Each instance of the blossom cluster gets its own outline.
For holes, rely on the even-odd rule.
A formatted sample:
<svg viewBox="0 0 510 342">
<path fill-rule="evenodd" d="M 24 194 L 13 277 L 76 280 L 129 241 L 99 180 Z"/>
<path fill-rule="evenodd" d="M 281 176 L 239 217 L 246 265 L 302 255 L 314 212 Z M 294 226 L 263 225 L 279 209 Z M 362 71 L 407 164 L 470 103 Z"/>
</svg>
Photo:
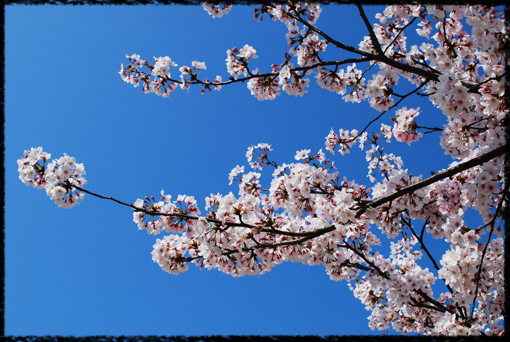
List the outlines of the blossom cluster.
<svg viewBox="0 0 510 342">
<path fill-rule="evenodd" d="M 256 50 L 252 47 L 247 44 L 239 50 L 235 47 L 231 50 L 227 50 L 227 72 L 236 79 L 241 75 L 247 76 L 248 70 L 247 65 L 250 58 L 257 59 Z"/>
<path fill-rule="evenodd" d="M 83 200 L 84 194 L 75 190 L 74 186 L 82 186 L 87 183 L 83 176 L 86 174 L 83 164 L 76 163 L 75 158 L 67 156 L 65 153 L 62 157 L 46 164 L 52 156 L 44 151 L 43 153 L 42 147 L 32 148 L 28 151 L 24 150 L 24 158 L 17 160 L 18 165 L 19 179 L 28 186 L 30 185 L 38 189 L 45 189 L 47 194 L 59 207 L 66 208 L 71 208 L 78 204 L 78 200 Z"/>
<path fill-rule="evenodd" d="M 354 63 L 345 69 L 347 70 L 342 69 L 337 72 L 330 70 L 322 68 L 318 70 L 317 75 L 315 76 L 317 84 L 322 88 L 342 95 L 346 93 L 347 87 L 351 86 L 362 87 L 365 85 L 365 80 L 361 78 L 362 71 L 356 68 L 356 64 Z M 360 102 L 353 100 L 357 98 L 352 92 L 348 98 L 354 102 Z"/>
<path fill-rule="evenodd" d="M 413 142 L 418 140 L 424 135 L 421 133 L 416 131 L 416 121 L 414 120 L 419 114 L 419 108 L 415 109 L 409 109 L 408 111 L 406 106 L 396 111 L 396 116 L 393 120 L 395 123 L 393 129 L 393 134 L 396 140 L 400 142 L 405 142 L 409 145 Z"/>
<path fill-rule="evenodd" d="M 232 8 L 232 6 L 233 5 L 224 3 L 217 5 L 212 4 L 208 3 L 203 3 L 202 5 L 204 9 L 205 10 L 214 18 L 220 18 L 224 15 L 228 14 Z"/>
<path fill-rule="evenodd" d="M 185 230 L 187 225 L 191 228 L 194 221 L 187 218 L 191 216 L 199 217 L 200 211 L 196 205 L 196 201 L 193 196 L 178 195 L 177 201 L 171 202 L 171 195 L 165 195 L 163 189 L 161 192 L 161 200 L 156 202 L 154 197 L 147 197 L 143 200 L 139 199 L 134 203 L 134 207 L 137 208 L 133 214 L 133 221 L 138 224 L 139 230 L 146 230 L 148 234 L 156 235 L 164 231 L 169 232 L 181 233 Z M 155 215 L 159 215 L 159 219 L 155 220 Z"/>
<path fill-rule="evenodd" d="M 171 66 L 178 66 L 167 56 L 158 58 L 154 57 L 155 61 L 154 66 L 150 65 L 146 60 L 141 60 L 139 55 L 135 54 L 131 56 L 126 55 L 130 62 L 126 69 L 122 63 L 119 73 L 124 81 L 131 84 L 135 87 L 137 87 L 141 81 L 143 84 L 143 93 L 153 93 L 163 97 L 168 97 L 171 93 L 177 89 L 178 83 L 176 82 L 165 82 L 165 80 L 170 78 L 171 75 L 169 70 Z M 139 71 L 144 66 L 148 67 L 151 71 L 151 73 Z M 153 81 L 150 81 L 150 75 L 157 76 Z"/>
</svg>

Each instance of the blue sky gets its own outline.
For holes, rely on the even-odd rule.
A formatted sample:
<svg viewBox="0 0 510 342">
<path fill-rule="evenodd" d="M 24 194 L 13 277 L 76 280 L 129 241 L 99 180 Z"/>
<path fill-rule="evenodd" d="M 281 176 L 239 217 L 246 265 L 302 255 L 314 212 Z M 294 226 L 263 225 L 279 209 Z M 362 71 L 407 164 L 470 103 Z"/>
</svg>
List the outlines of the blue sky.
<svg viewBox="0 0 510 342">
<path fill-rule="evenodd" d="M 16 160 L 22 157 L 23 151 L 39 145 L 55 159 L 66 153 L 85 165 L 88 190 L 132 203 L 145 195 L 158 197 L 162 188 L 175 199 L 180 194 L 195 196 L 203 213 L 206 195 L 238 193 L 237 185 L 228 186 L 228 174 L 235 165 L 247 165 L 245 154 L 248 147 L 263 141 L 272 145 L 271 157 L 279 164 L 294 162 L 295 152 L 302 149 L 325 150 L 324 139 L 331 129 L 361 129 L 378 114 L 366 104 L 346 104 L 340 95 L 320 89 L 312 78 L 309 93 L 300 99 L 283 94 L 274 101 L 259 102 L 242 83 L 224 87 L 220 92 L 200 94 L 200 88 L 191 88 L 189 92 L 178 89 L 166 99 L 148 94 L 122 81 L 118 73 L 121 63 L 128 64 L 125 55 L 135 53 L 152 63 L 153 57 L 168 56 L 180 66 L 196 61 L 206 62 L 207 70 L 201 72 L 202 78 L 228 77 L 225 64 L 226 50 L 250 44 L 260 56 L 249 65 L 267 73 L 272 63 L 282 63 L 286 49 L 285 26 L 266 17 L 262 23 L 253 20 L 252 7 L 237 6 L 224 18 L 214 19 L 198 6 L 29 6 L 13 5 L 5 7 L 6 80 L 5 107 L 5 218 L 6 228 L 5 335 L 229 335 L 233 334 L 342 335 L 381 334 L 368 328 L 368 313 L 344 283 L 331 281 L 322 266 L 313 267 L 288 262 L 259 277 L 233 278 L 217 271 L 201 271 L 191 264 L 189 271 L 176 277 L 163 272 L 150 256 L 157 237 L 138 231 L 129 208 L 86 195 L 82 204 L 70 210 L 58 208 L 44 193 L 19 182 Z M 417 175 L 446 168 L 451 161 L 439 147 L 439 134 L 429 134 L 411 146 L 394 142 L 385 150 L 403 157 L 405 167 Z M 355 6 L 326 6 L 316 26 L 344 43 L 355 46 L 368 34 Z M 356 148 L 348 156 L 330 155 L 341 174 L 369 186 L 365 153 Z M 419 125 L 442 125 L 445 117 L 429 103 L 416 97 L 403 101 L 402 106 L 422 108 Z M 328 47 L 326 57 L 334 59 L 353 57 Z M 384 8 L 372 6 L 364 8 L 370 20 Z M 390 124 L 394 109 L 372 128 L 378 130 L 381 121 Z M 179 77 L 178 68 L 173 68 L 172 76 Z M 268 174 L 261 181 L 269 185 Z"/>
</svg>

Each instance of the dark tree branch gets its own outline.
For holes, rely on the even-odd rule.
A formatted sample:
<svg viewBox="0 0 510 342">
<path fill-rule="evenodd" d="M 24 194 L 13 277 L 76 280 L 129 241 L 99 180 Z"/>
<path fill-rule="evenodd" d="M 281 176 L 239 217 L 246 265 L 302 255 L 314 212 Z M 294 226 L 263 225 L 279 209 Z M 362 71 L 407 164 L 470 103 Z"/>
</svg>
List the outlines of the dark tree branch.
<svg viewBox="0 0 510 342">
<path fill-rule="evenodd" d="M 378 54 L 382 56 L 384 53 L 372 27 L 360 3 L 357 3 L 357 6 L 360 13 L 360 15 L 363 20 L 366 27 L 369 32 L 370 37 L 373 45 L 377 53 Z"/>
<path fill-rule="evenodd" d="M 470 317 L 473 318 L 474 311 L 476 300 L 478 296 L 479 285 L 481 280 L 481 275 L 483 264 L 484 259 L 489 245 L 496 221 L 499 215 L 498 214 L 502 207 L 503 202 L 505 202 L 505 197 L 509 187 L 508 183 L 505 188 L 502 192 L 501 200 L 499 202 L 493 217 L 489 223 L 491 227 L 488 238 L 483 251 L 480 263 L 476 277 L 475 276 L 476 282 L 475 295 L 473 300 Z"/>
<path fill-rule="evenodd" d="M 142 209 L 131 204 L 116 199 L 112 197 L 108 197 L 97 194 L 90 191 L 82 188 L 78 186 L 70 184 L 72 187 L 78 190 L 99 198 L 113 201 L 131 208 L 136 212 L 142 212 L 148 215 L 153 216 L 161 216 L 176 217 L 181 218 L 187 220 L 198 220 L 200 217 L 183 214 L 175 213 L 164 213 L 156 211 Z M 208 218 L 205 219 L 211 223 L 229 226 L 233 226 L 251 228 L 256 227 L 251 225 L 241 223 L 229 222 L 223 222 L 219 220 Z"/>
<path fill-rule="evenodd" d="M 343 240 L 344 244 L 345 245 L 340 245 L 340 247 L 348 248 L 360 257 L 369 265 L 370 265 L 371 269 L 372 270 L 378 273 L 380 276 L 389 280 L 391 278 L 377 266 L 369 260 L 359 251 L 355 248 L 349 245 L 345 240 Z"/>
<path fill-rule="evenodd" d="M 484 84 L 493 80 L 495 80 L 499 82 L 502 78 L 506 76 L 508 72 L 506 70 L 506 72 L 498 76 L 494 77 L 492 77 L 484 81 L 477 84 L 469 84 L 465 82 L 462 82 L 462 84 L 468 88 L 468 92 L 471 93 L 478 93 L 479 89 L 482 88 L 483 84 Z"/>
<path fill-rule="evenodd" d="M 392 201 L 407 194 L 409 194 L 419 189 L 456 174 L 468 169 L 482 164 L 492 159 L 507 153 L 510 146 L 510 142 L 483 155 L 474 158 L 460 164 L 450 169 L 438 173 L 426 179 L 402 188 L 391 194 L 375 200 L 362 200 L 360 205 L 364 206 L 358 210 L 356 217 L 360 217 L 368 208 L 375 208 L 384 203 Z"/>
<path fill-rule="evenodd" d="M 337 41 L 330 37 L 322 31 L 315 27 L 311 25 L 303 19 L 298 16 L 295 16 L 289 13 L 289 16 L 298 21 L 309 29 L 314 31 L 321 35 L 329 42 L 341 49 L 366 57 L 371 60 L 375 60 L 389 65 L 397 69 L 424 77 L 428 80 L 439 81 L 438 75 L 429 71 L 395 61 L 383 55 L 375 55 L 355 48 L 341 43 Z"/>
<path fill-rule="evenodd" d="M 435 269 L 439 272 L 440 269 L 435 260 L 430 253 L 426 247 L 423 241 L 423 232 L 425 228 L 425 227 L 429 220 L 425 221 L 425 222 L 423 226 L 421 237 L 420 235 L 419 237 L 412 227 L 410 220 L 409 221 L 405 219 L 405 218 L 401 216 L 402 221 L 406 224 L 420 243 L 420 248 L 425 251 L 425 252 L 433 264 Z M 453 294 L 453 290 L 451 288 L 447 283 L 446 286 L 448 288 L 449 292 Z M 443 281 L 445 281 L 444 278 Z"/>
<path fill-rule="evenodd" d="M 425 133 L 430 133 L 436 131 L 443 131 L 443 129 L 442 128 L 434 127 L 418 126 L 415 127 L 418 129 L 427 129 L 430 131 Z"/>
<path fill-rule="evenodd" d="M 411 301 L 414 303 L 409 305 L 416 307 L 426 308 L 432 310 L 444 312 L 447 310 L 443 308 L 437 308 L 439 307 L 424 304 L 424 302 L 420 302 L 410 295 Z"/>
<path fill-rule="evenodd" d="M 239 250 L 246 252 L 251 252 L 256 249 L 269 248 L 275 248 L 283 246 L 298 245 L 303 243 L 314 238 L 327 233 L 337 228 L 333 225 L 314 231 L 313 233 L 306 237 L 299 239 L 272 244 L 264 244 L 260 243 L 254 246 L 250 247 L 245 247 Z M 183 257 L 176 261 L 180 261 L 189 262 L 196 259 L 201 258 L 200 256 L 198 257 Z M 224 256 L 229 256 L 240 251 L 238 250 L 229 250 L 221 254 Z"/>
<path fill-rule="evenodd" d="M 377 272 L 381 277 L 391 280 L 389 276 L 373 263 L 368 260 L 362 253 L 355 248 L 351 246 L 344 240 L 344 245 L 340 246 L 350 249 L 363 259 L 366 263 L 370 265 L 373 271 Z M 413 291 L 417 293 L 421 296 L 434 305 L 434 307 L 428 307 L 441 312 L 450 311 L 453 315 L 453 311 L 445 307 L 440 303 L 435 300 L 426 294 L 420 289 Z"/>
<path fill-rule="evenodd" d="M 144 213 L 151 216 L 159 216 L 176 217 L 188 220 L 198 220 L 200 217 L 176 213 L 164 213 L 156 211 L 146 210 L 116 199 L 112 197 L 103 196 L 77 186 L 71 184 L 70 186 L 78 190 L 96 197 L 113 201 L 131 208 L 135 211 Z M 299 237 L 304 237 L 304 241 L 326 234 L 336 229 L 334 225 L 332 225 L 310 232 L 305 232 L 301 233 L 281 231 L 273 228 L 269 229 L 265 228 L 260 230 L 263 232 L 278 235 L 292 236 Z M 257 226 L 244 223 L 228 222 L 223 222 L 220 220 L 209 218 L 204 218 L 208 222 L 214 224 L 224 225 L 228 227 L 242 227 L 251 229 L 257 227 Z M 273 245 L 265 245 L 270 247 Z"/>
<path fill-rule="evenodd" d="M 386 48 L 384 51 L 384 56 L 387 51 L 394 43 L 405 29 L 414 23 L 414 21 L 418 18 L 414 17 L 409 23 L 399 30 L 398 34 L 395 37 L 392 41 Z M 440 73 L 438 72 L 437 72 L 438 74 Z"/>
<path fill-rule="evenodd" d="M 447 311 L 452 314 L 456 313 L 454 311 L 448 308 L 447 308 L 442 304 L 438 302 L 429 296 L 420 289 L 416 290 L 413 291 L 417 293 L 420 295 L 424 298 L 429 302 L 433 304 L 434 304 L 435 310 L 442 312 L 446 312 Z"/>
<path fill-rule="evenodd" d="M 305 26 L 310 30 L 316 32 L 323 37 L 330 43 L 343 50 L 351 52 L 372 59 L 375 55 L 366 52 L 347 45 L 341 43 L 332 38 L 328 35 L 319 29 L 313 26 L 307 22 L 303 19 L 290 13 L 287 13 L 290 17 L 299 22 Z"/>
<path fill-rule="evenodd" d="M 278 73 L 266 73 L 264 74 L 251 74 L 248 76 L 236 79 L 231 78 L 229 81 L 221 82 L 206 82 L 198 79 L 190 80 L 186 83 L 192 85 L 198 84 L 206 86 L 220 86 L 227 85 L 240 82 L 244 83 L 246 81 L 255 78 L 273 78 L 278 76 Z M 330 61 L 322 62 L 307 66 L 303 67 L 297 67 L 288 69 L 292 72 L 300 71 L 305 72 L 309 70 L 315 69 L 319 67 L 332 66 L 338 66 L 347 64 L 367 62 L 371 61 L 373 59 L 366 57 L 360 58 L 351 58 L 339 61 Z M 170 78 L 166 76 L 157 76 L 165 82 L 169 82 L 181 84 L 185 82 L 179 80 Z M 142 71 L 135 71 L 150 76 L 150 74 Z"/>
</svg>

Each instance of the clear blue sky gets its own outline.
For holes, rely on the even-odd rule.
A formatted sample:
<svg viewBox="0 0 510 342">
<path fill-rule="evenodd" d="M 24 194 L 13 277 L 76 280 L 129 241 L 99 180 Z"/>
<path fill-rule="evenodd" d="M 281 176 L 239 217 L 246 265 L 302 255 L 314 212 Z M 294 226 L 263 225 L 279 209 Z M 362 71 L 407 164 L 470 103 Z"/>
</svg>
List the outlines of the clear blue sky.
<svg viewBox="0 0 510 342">
<path fill-rule="evenodd" d="M 312 77 L 308 95 L 300 99 L 283 94 L 275 101 L 259 102 L 242 83 L 225 87 L 219 92 L 201 94 L 198 87 L 187 92 L 179 89 L 164 99 L 123 82 L 118 73 L 121 63 L 127 64 L 126 54 L 136 54 L 153 63 L 153 57 L 168 56 L 181 67 L 195 60 L 205 62 L 208 69 L 199 74 L 213 80 L 217 74 L 227 79 L 225 50 L 251 44 L 259 57 L 251 65 L 266 73 L 272 63 L 282 63 L 286 49 L 285 26 L 266 17 L 262 23 L 253 20 L 252 7 L 238 6 L 221 19 L 213 19 L 201 7 L 169 6 L 5 6 L 6 80 L 5 127 L 5 221 L 6 225 L 5 330 L 6 335 L 221 335 L 240 334 L 340 335 L 381 334 L 368 328 L 368 313 L 344 283 L 331 281 L 322 266 L 313 267 L 288 262 L 259 277 L 233 278 L 217 271 L 201 271 L 191 264 L 189 271 L 176 277 L 163 272 L 150 256 L 157 237 L 138 230 L 129 208 L 86 195 L 82 204 L 70 210 L 58 208 L 44 193 L 19 182 L 16 162 L 27 148 L 41 146 L 56 159 L 66 153 L 85 165 L 87 189 L 128 202 L 151 195 L 158 197 L 162 188 L 175 199 L 180 194 L 195 196 L 203 213 L 206 195 L 238 193 L 237 185 L 228 186 L 228 174 L 235 165 L 246 165 L 245 151 L 250 146 L 265 141 L 273 146 L 272 158 L 279 164 L 293 162 L 297 149 L 325 150 L 324 139 L 331 129 L 360 129 L 378 114 L 366 104 L 346 104 L 340 96 L 319 88 Z M 429 134 L 411 147 L 394 142 L 386 150 L 402 157 L 406 166 L 415 176 L 446 168 L 451 161 L 439 147 L 439 134 Z M 356 46 L 367 33 L 355 6 L 325 6 L 317 27 L 344 43 Z M 365 153 L 356 148 L 347 156 L 327 154 L 348 179 L 369 185 Z M 444 115 L 416 96 L 401 105 L 422 108 L 419 125 L 443 125 Z M 326 56 L 337 59 L 350 57 L 330 47 Z M 371 22 L 382 7 L 366 7 Z M 378 130 L 381 121 L 390 124 L 394 109 L 373 127 Z M 172 68 L 174 78 L 179 76 L 178 68 Z"/>
</svg>

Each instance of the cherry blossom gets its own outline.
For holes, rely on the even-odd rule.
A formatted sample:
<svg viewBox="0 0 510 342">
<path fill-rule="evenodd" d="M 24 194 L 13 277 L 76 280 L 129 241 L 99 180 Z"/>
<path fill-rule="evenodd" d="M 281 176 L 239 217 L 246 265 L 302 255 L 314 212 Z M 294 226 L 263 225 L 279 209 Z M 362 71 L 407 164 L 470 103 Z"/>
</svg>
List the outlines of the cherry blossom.
<svg viewBox="0 0 510 342">
<path fill-rule="evenodd" d="M 417 140 L 424 135 L 420 132 L 416 132 L 416 121 L 414 120 L 419 114 L 419 108 L 415 109 L 411 109 L 407 110 L 407 107 L 404 107 L 396 111 L 396 118 L 392 120 L 395 122 L 392 132 L 396 140 L 400 142 L 405 142 L 409 145 L 413 142 Z"/>
<path fill-rule="evenodd" d="M 361 5 L 357 6 L 368 33 L 357 47 L 345 45 L 319 28 L 320 5 L 289 3 L 287 5 L 265 4 L 253 11 L 260 22 L 265 14 L 286 26 L 289 51 L 281 62 L 272 64 L 265 74 L 251 64 L 258 57 L 252 45 L 227 50 L 227 82 L 220 75 L 212 82 L 200 80 L 197 72 L 206 69 L 204 62 L 193 61 L 190 67 L 180 67 L 180 80 L 171 78 L 170 66 L 178 66 L 168 57 L 158 57 L 152 66 L 136 54 L 127 57 L 130 63 L 119 72 L 122 79 L 136 87 L 142 82 L 143 92 L 166 96 L 178 87 L 189 90 L 194 85 L 216 90 L 238 81 L 247 81 L 247 87 L 258 100 L 275 100 L 282 90 L 290 95 L 304 96 L 309 86 L 307 75 L 313 74 L 319 87 L 341 95 L 344 101 L 355 103 L 366 101 L 380 114 L 366 126 L 333 128 L 325 138 L 325 149 L 331 153 L 349 154 L 356 143 L 366 156 L 368 185 L 346 180 L 321 150 L 303 149 L 296 152 L 293 163 L 278 164 L 268 156 L 272 146 L 264 142 L 247 148 L 247 164 L 255 171 L 245 172 L 245 166 L 235 165 L 228 177 L 230 183 L 239 182 L 238 193 L 209 195 L 205 200 L 205 212 L 202 216 L 194 196 L 178 195 L 176 201 L 162 191 L 159 199 L 152 196 L 138 199 L 133 204 L 116 201 L 133 209 L 133 220 L 140 230 L 146 230 L 148 234 L 172 233 L 154 243 L 152 258 L 166 273 L 179 274 L 188 270 L 188 262 L 201 268 L 216 269 L 234 277 L 263 274 L 285 261 L 324 266 L 327 275 L 334 281 L 347 281 L 349 287 L 369 312 L 368 324 L 373 329 L 430 335 L 504 335 L 504 248 L 502 227 L 508 208 L 508 185 L 503 176 L 503 155 L 508 149 L 505 133 L 507 109 L 504 105 L 507 56 L 503 48 L 507 34 L 502 14 L 493 8 L 485 6 L 400 5 L 390 6 L 374 17 L 379 21 L 371 25 Z M 21 182 L 45 191 L 59 206 L 72 207 L 85 193 L 104 198 L 85 189 L 84 168 L 67 155 L 46 165 L 51 156 L 40 148 L 25 151 L 17 166 Z M 413 144 L 427 133 L 438 132 L 437 140 L 453 163 L 429 177 L 417 176 L 404 166 L 404 160 L 390 151 L 390 142 Z M 443 115 L 442 127 L 420 126 L 426 112 L 399 104 L 414 95 L 426 96 Z M 341 60 L 325 60 L 325 49 L 347 51 L 357 56 Z M 216 19 L 227 13 L 232 6 L 203 4 L 204 8 Z M 429 249 L 431 238 L 444 240 L 447 246 L 442 256 L 434 255 Z M 477 228 L 465 220 L 468 209 L 479 212 L 484 223 Z M 412 28 L 425 40 L 410 47 L 406 34 Z M 271 180 L 264 186 L 261 181 L 262 171 L 271 172 Z M 378 249 L 388 244 L 389 253 Z"/>
<path fill-rule="evenodd" d="M 232 4 L 222 3 L 218 5 L 214 5 L 209 3 L 203 3 L 202 5 L 205 10 L 214 18 L 220 18 L 224 15 L 228 14 L 231 9 L 232 9 Z"/>
<path fill-rule="evenodd" d="M 73 208 L 79 201 L 84 199 L 84 194 L 76 191 L 75 186 L 82 186 L 88 182 L 83 177 L 86 173 L 83 164 L 76 163 L 75 158 L 68 156 L 64 153 L 62 157 L 47 164 L 46 163 L 51 157 L 51 155 L 43 151 L 41 147 L 36 148 L 31 148 L 30 151 L 25 150 L 23 159 L 17 159 L 19 176 L 20 180 L 28 186 L 30 185 L 38 189 L 45 189 L 47 194 L 59 207 L 66 208 Z"/>
</svg>

